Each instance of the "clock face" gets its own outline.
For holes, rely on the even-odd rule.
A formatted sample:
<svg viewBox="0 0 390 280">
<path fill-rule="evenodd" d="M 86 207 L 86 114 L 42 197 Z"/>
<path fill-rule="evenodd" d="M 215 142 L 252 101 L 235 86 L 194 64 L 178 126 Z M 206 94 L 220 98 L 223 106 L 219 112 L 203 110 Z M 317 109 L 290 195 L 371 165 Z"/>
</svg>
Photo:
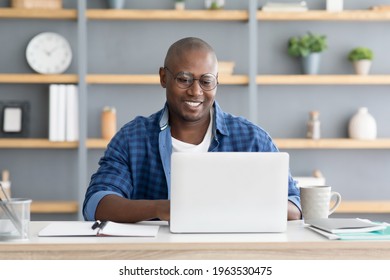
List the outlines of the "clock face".
<svg viewBox="0 0 390 280">
<path fill-rule="evenodd" d="M 69 66 L 71 62 L 72 57 L 72 53 L 71 48 L 67 40 L 59 34 L 50 32 L 45 32 L 37 35 L 29 41 L 26 51 L 26 55 L 27 61 L 31 68 L 37 72 L 43 74 L 58 74 L 64 72 Z"/>
</svg>

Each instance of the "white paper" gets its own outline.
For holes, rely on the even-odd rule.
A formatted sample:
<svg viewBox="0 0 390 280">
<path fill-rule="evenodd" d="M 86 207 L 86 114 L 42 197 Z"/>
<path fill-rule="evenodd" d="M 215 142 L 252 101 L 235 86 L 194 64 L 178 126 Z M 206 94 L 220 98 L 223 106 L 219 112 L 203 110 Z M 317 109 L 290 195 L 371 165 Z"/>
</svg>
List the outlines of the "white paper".
<svg viewBox="0 0 390 280">
<path fill-rule="evenodd" d="M 38 236 L 42 237 L 77 236 L 100 236 L 105 235 L 109 236 L 146 237 L 154 237 L 158 235 L 159 225 L 145 225 L 137 224 L 119 223 L 109 222 L 99 233 L 99 228 L 94 229 L 93 231 L 92 226 L 95 222 L 73 221 L 67 221 L 65 222 L 55 222 L 51 223 L 39 232 Z"/>
</svg>

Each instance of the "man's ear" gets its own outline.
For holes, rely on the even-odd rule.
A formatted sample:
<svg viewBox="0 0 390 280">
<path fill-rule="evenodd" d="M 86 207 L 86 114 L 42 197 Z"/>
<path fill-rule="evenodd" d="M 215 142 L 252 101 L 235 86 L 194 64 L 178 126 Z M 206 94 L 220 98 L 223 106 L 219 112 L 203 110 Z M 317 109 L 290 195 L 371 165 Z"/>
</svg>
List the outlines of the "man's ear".
<svg viewBox="0 0 390 280">
<path fill-rule="evenodd" d="M 166 72 L 164 68 L 162 67 L 160 67 L 159 72 L 160 79 L 160 83 L 163 88 L 166 88 Z"/>
</svg>

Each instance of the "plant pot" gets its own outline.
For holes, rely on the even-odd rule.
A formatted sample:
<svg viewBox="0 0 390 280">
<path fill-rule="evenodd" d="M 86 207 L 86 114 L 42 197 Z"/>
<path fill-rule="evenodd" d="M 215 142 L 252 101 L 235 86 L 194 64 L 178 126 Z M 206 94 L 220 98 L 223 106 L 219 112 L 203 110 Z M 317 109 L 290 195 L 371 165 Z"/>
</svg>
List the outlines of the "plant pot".
<svg viewBox="0 0 390 280">
<path fill-rule="evenodd" d="M 320 65 L 321 57 L 321 53 L 312 53 L 305 57 L 302 57 L 301 59 L 302 69 L 302 73 L 305 74 L 314 75 L 318 74 Z"/>
<path fill-rule="evenodd" d="M 123 9 L 125 5 L 125 0 L 107 0 L 108 6 L 111 9 Z"/>
<path fill-rule="evenodd" d="M 372 62 L 373 61 L 369 60 L 365 59 L 366 60 L 362 60 L 354 61 L 353 64 L 355 69 L 355 73 L 358 75 L 367 75 L 369 74 Z"/>
<path fill-rule="evenodd" d="M 178 10 L 185 10 L 185 2 L 183 1 L 176 1 L 175 4 L 175 9 Z"/>
</svg>

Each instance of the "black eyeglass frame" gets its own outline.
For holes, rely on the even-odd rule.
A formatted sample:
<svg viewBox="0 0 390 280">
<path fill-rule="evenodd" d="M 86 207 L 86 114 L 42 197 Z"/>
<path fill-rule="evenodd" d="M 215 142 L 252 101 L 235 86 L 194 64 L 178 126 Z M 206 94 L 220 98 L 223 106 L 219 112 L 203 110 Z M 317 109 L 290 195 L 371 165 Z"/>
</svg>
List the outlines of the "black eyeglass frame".
<svg viewBox="0 0 390 280">
<path fill-rule="evenodd" d="M 169 70 L 167 71 L 171 74 L 175 81 L 178 87 L 182 89 L 187 89 L 193 86 L 194 81 L 198 80 L 198 82 L 203 91 L 211 91 L 215 89 L 218 85 L 219 84 L 218 79 L 218 75 L 215 75 L 211 73 L 206 73 L 202 75 L 201 76 L 199 79 L 194 78 L 192 73 L 188 72 L 184 72 L 182 71 L 176 74 L 176 75 L 166 66 L 162 68 L 165 70 Z M 211 89 L 204 89 L 202 83 L 199 82 L 202 78 L 203 77 L 207 75 L 210 75 L 214 77 L 216 81 L 216 82 L 215 86 Z M 178 74 L 179 75 L 183 73 L 190 74 L 193 78 L 192 77 L 192 82 L 189 86 L 183 87 L 183 85 L 177 81 Z"/>
</svg>

